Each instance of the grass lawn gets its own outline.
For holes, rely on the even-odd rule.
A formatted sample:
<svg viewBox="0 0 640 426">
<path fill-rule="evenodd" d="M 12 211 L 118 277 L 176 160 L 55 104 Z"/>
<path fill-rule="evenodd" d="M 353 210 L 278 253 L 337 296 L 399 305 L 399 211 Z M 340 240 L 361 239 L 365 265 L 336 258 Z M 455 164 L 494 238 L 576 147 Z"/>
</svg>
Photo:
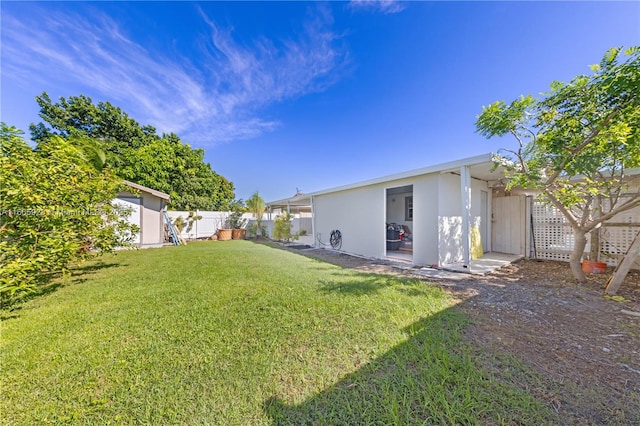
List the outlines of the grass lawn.
<svg viewBox="0 0 640 426">
<path fill-rule="evenodd" d="M 71 423 L 76 424 L 210 424 L 231 425 L 308 424 L 365 425 L 543 423 L 549 420 L 547 410 L 525 391 L 500 382 L 478 367 L 477 349 L 467 346 L 459 336 L 467 321 L 444 292 L 425 283 L 386 276 L 357 273 L 292 253 L 245 241 L 191 243 L 186 246 L 122 252 L 86 266 L 84 273 L 73 277 L 55 291 L 25 303 L 18 310 L 2 312 L 0 395 L 0 419 L 7 424 Z"/>
</svg>

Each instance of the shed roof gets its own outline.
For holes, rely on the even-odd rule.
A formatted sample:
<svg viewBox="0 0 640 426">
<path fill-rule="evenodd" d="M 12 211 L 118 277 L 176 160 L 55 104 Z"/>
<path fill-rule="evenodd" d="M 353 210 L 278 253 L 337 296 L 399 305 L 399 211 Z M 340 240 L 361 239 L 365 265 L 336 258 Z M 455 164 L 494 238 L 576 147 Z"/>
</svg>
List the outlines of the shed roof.
<svg viewBox="0 0 640 426">
<path fill-rule="evenodd" d="M 170 195 L 153 189 L 145 186 L 141 185 L 128 181 L 124 180 L 123 183 L 128 186 L 139 191 L 148 193 L 165 200 L 169 201 L 170 199 Z"/>
</svg>

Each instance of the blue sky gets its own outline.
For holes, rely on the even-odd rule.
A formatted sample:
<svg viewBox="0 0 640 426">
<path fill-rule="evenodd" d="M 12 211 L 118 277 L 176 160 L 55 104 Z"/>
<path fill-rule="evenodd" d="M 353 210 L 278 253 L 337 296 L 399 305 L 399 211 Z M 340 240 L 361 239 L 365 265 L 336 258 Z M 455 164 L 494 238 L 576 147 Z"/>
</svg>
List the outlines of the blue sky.
<svg viewBox="0 0 640 426">
<path fill-rule="evenodd" d="M 29 123 L 40 121 L 35 96 L 45 91 L 54 99 L 82 94 L 119 106 L 141 124 L 152 124 L 161 132 L 174 132 L 193 146 L 204 148 L 212 168 L 235 183 L 237 198 L 247 198 L 258 189 L 267 201 L 293 196 L 297 189 L 309 192 L 488 152 L 513 145 L 511 139 L 486 140 L 475 133 L 474 121 L 483 106 L 500 99 L 510 101 L 522 94 L 540 95 L 553 80 L 568 81 L 577 74 L 589 73 L 588 65 L 598 62 L 609 47 L 640 45 L 640 2 L 379 2 L 363 1 L 315 3 L 299 2 L 1 2 L 1 120 L 27 131 Z"/>
</svg>

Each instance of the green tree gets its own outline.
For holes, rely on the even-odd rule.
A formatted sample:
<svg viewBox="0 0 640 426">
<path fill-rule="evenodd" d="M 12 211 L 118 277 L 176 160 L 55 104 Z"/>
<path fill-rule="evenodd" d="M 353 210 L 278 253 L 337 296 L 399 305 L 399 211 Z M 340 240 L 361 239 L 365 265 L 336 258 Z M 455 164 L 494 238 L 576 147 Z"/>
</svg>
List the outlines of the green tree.
<svg viewBox="0 0 640 426">
<path fill-rule="evenodd" d="M 106 153 L 105 164 L 122 178 L 167 193 L 171 196 L 171 207 L 180 210 L 227 210 L 234 197 L 233 183 L 213 171 L 210 164 L 204 162 L 204 151 L 183 143 L 178 136 L 172 133 L 159 136 L 153 126 L 142 126 L 120 109 L 107 102 L 101 102 L 94 104 L 90 98 L 83 95 L 60 99 L 58 103 L 53 103 L 47 94 L 35 97 L 40 107 L 40 116 L 50 127 L 42 123 L 30 125 L 32 139 L 37 143 L 56 135 L 66 138 L 82 136 L 99 141 L 100 147 Z"/>
<path fill-rule="evenodd" d="M 100 164 L 99 159 L 103 157 L 94 143 L 86 139 L 71 142 L 55 135 L 41 140 L 35 151 L 23 139 L 19 130 L 2 123 L 0 133 L 0 254 L 0 297 L 4 301 L 16 295 L 35 288 L 39 284 L 45 282 L 54 274 L 67 271 L 71 264 L 127 244 L 126 236 L 138 230 L 123 219 L 126 211 L 111 204 L 119 189 L 121 180 Z"/>
<path fill-rule="evenodd" d="M 259 192 L 255 192 L 246 202 L 247 210 L 255 216 L 256 221 L 250 228 L 250 233 L 258 236 L 259 231 L 263 237 L 266 237 L 266 231 L 262 225 L 262 220 L 263 214 L 266 209 L 266 204 L 262 197 L 259 194 Z"/>
<path fill-rule="evenodd" d="M 624 50 L 612 49 L 607 52 L 600 63 L 591 67 L 593 74 L 577 76 L 569 83 L 552 82 L 550 91 L 541 99 L 535 99 L 531 96 L 522 97 L 509 104 L 500 101 L 484 107 L 476 122 L 478 132 L 488 138 L 510 134 L 518 143 L 516 149 L 503 149 L 494 159 L 497 166 L 503 167 L 508 178 L 508 188 L 521 187 L 538 190 L 545 199 L 561 211 L 573 228 L 575 243 L 570 259 L 572 275 L 581 283 L 586 280 L 580 264 L 586 246 L 587 234 L 615 215 L 639 205 L 640 192 L 631 188 L 627 169 L 640 166 L 640 46 Z"/>
</svg>

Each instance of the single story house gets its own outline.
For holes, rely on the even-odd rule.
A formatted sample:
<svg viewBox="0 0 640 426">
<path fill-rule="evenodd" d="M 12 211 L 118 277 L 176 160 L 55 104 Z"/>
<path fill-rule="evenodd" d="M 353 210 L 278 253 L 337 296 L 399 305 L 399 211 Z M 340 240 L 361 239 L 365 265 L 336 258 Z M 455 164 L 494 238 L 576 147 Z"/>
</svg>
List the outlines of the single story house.
<svg viewBox="0 0 640 426">
<path fill-rule="evenodd" d="M 131 208 L 131 212 L 128 218 L 129 222 L 138 226 L 141 232 L 134 237 L 134 243 L 142 248 L 153 247 L 161 247 L 165 242 L 165 224 L 164 213 L 166 209 L 166 205 L 170 200 L 170 196 L 164 193 L 132 182 L 124 181 L 124 184 L 132 190 L 130 191 L 123 191 L 119 193 L 115 201 L 118 204 Z"/>
<path fill-rule="evenodd" d="M 504 187 L 504 173 L 499 169 L 493 171 L 492 153 L 481 155 L 307 194 L 298 194 L 294 197 L 267 203 L 270 209 L 299 209 L 307 206 L 312 211 L 313 246 L 330 248 L 330 237 L 335 230 L 341 231 L 340 251 L 375 258 L 391 258 L 427 266 L 460 263 L 467 267 L 472 258 L 481 257 L 484 252 L 495 252 L 524 256 L 528 254 L 530 203 L 526 203 L 526 195 L 509 195 L 498 189 Z"/>
<path fill-rule="evenodd" d="M 481 155 L 307 194 L 297 194 L 293 197 L 267 203 L 271 213 L 285 210 L 295 213 L 311 212 L 311 235 L 306 242 L 318 248 L 334 248 L 348 253 L 373 258 L 386 258 L 405 261 L 424 266 L 469 266 L 472 259 L 481 258 L 486 252 L 494 253 L 491 258 L 503 258 L 502 254 L 552 260 L 568 261 L 574 244 L 573 229 L 559 210 L 536 198 L 536 194 L 522 190 L 505 191 L 505 176 L 501 167 L 494 170 L 493 153 Z M 599 260 L 615 267 L 628 250 L 640 229 L 640 205 L 613 216 L 598 228 Z M 640 169 L 625 170 L 629 185 L 621 199 L 636 196 L 640 190 Z M 335 231 L 339 231 L 340 238 L 332 239 Z M 640 269 L 640 258 L 633 267 Z M 591 247 L 588 241 L 586 253 Z"/>
</svg>

